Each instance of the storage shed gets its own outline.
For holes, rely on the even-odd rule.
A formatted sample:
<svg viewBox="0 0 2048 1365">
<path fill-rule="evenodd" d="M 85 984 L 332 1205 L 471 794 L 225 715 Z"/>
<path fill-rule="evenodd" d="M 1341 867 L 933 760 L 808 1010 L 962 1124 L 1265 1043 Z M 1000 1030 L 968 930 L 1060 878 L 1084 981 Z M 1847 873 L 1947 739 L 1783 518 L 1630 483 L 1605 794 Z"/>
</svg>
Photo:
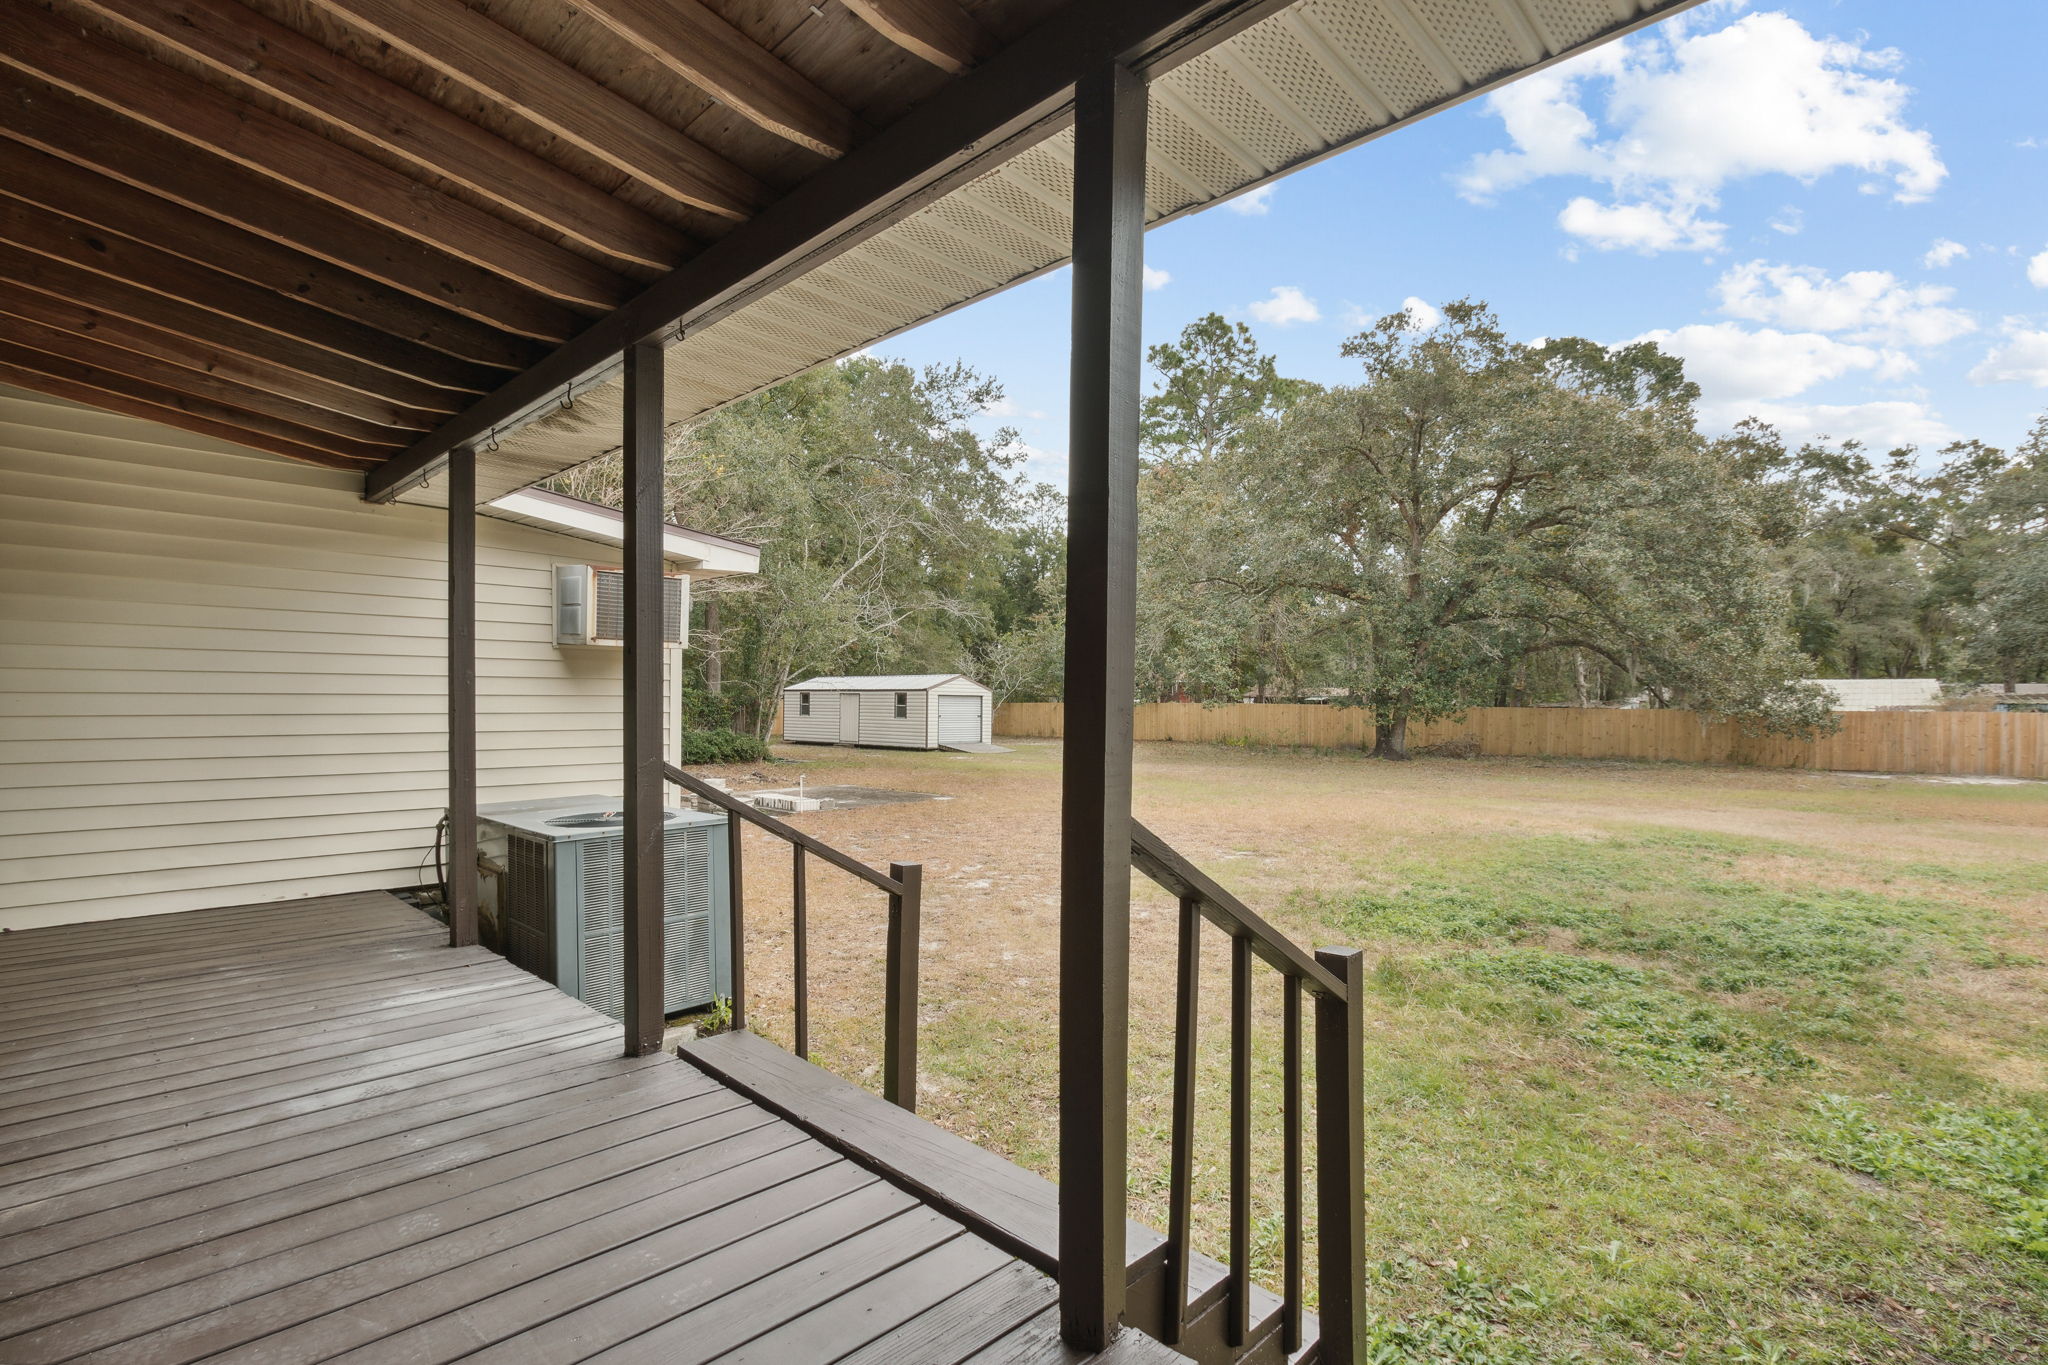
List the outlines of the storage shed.
<svg viewBox="0 0 2048 1365">
<path fill-rule="evenodd" d="M 783 738 L 789 742 L 932 749 L 961 744 L 987 745 L 991 740 L 993 703 L 991 690 L 959 674 L 818 677 L 792 684 L 783 693 Z"/>
</svg>

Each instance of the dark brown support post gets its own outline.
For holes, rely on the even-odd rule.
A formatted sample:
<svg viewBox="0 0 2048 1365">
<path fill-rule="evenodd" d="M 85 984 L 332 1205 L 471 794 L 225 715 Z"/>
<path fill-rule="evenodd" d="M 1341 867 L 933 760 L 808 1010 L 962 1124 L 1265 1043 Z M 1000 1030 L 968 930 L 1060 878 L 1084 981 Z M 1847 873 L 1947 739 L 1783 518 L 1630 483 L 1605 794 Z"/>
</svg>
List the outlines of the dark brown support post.
<svg viewBox="0 0 2048 1365">
<path fill-rule="evenodd" d="M 623 859 L 625 1053 L 629 1056 L 645 1056 L 660 1049 L 665 1022 L 664 851 L 662 720 L 663 617 L 664 373 L 661 346 L 640 342 L 627 350 L 625 367 L 624 500 L 625 637 L 623 651 L 623 752 L 625 817 Z"/>
<path fill-rule="evenodd" d="M 447 578 L 447 688 L 448 820 L 447 908 L 450 946 L 465 947 L 478 942 L 476 671 L 476 476 L 474 447 L 462 446 L 451 452 L 448 473 Z"/>
<path fill-rule="evenodd" d="M 891 863 L 890 874 L 902 889 L 889 895 L 885 973 L 883 1093 L 886 1100 L 914 1113 L 917 1101 L 917 1025 L 922 864 Z"/>
<path fill-rule="evenodd" d="M 1200 979 L 1201 901 L 1195 896 L 1180 897 L 1169 1186 L 1169 1221 L 1166 1270 L 1165 1343 L 1178 1344 L 1185 1329 L 1192 1248 L 1192 1190 L 1197 1079 Z"/>
<path fill-rule="evenodd" d="M 743 821 L 737 816 L 727 813 L 730 919 L 728 951 L 730 980 L 730 1028 L 736 1032 L 746 1030 L 744 863 Z"/>
<path fill-rule="evenodd" d="M 1250 938 L 1242 932 L 1232 937 L 1229 1127 L 1229 1301 L 1227 1305 L 1226 1340 L 1233 1347 L 1243 1346 L 1249 1335 L 1251 1280 L 1251 1112 L 1252 994 Z"/>
<path fill-rule="evenodd" d="M 1363 1110 L 1364 1033 L 1363 1029 L 1364 957 L 1357 949 L 1318 949 L 1317 962 L 1344 984 L 1345 1000 L 1319 994 L 1316 1003 L 1318 1278 L 1322 1360 L 1334 1365 L 1365 1360 L 1365 1252 L 1363 1206 L 1364 1121 Z"/>
<path fill-rule="evenodd" d="M 1101 1352 L 1119 1331 L 1126 1300 L 1127 1097 L 1131 758 L 1137 526 L 1136 501 L 1147 93 L 1139 77 L 1113 62 L 1085 74 L 1076 84 L 1073 254 L 1068 608 L 1065 644 L 1061 865 L 1059 1284 L 1063 1336 L 1074 1348 Z"/>
<path fill-rule="evenodd" d="M 795 1055 L 805 1060 L 809 1059 L 809 1018 L 807 984 L 807 888 L 805 851 L 801 844 L 792 844 L 793 863 L 792 874 L 794 1021 Z"/>
<path fill-rule="evenodd" d="M 1301 1349 L 1303 1328 L 1303 1090 L 1302 989 L 1300 978 L 1291 974 L 1283 977 L 1283 1345 L 1283 1352 L 1290 1357 Z"/>
</svg>

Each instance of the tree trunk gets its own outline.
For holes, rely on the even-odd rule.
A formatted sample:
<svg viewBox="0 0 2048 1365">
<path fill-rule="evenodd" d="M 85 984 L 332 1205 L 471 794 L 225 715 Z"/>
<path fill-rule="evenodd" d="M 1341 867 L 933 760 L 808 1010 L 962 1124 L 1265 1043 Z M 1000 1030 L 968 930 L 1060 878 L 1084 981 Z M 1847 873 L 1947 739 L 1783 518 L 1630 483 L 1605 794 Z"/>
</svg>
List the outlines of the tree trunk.
<svg viewBox="0 0 2048 1365">
<path fill-rule="evenodd" d="M 1575 649 L 1572 653 L 1574 673 L 1573 685 L 1574 705 L 1579 708 L 1587 708 L 1591 699 L 1591 692 L 1586 655 L 1584 651 Z"/>
<path fill-rule="evenodd" d="M 1408 761 L 1410 757 L 1407 746 L 1407 718 L 1405 714 L 1398 714 L 1389 721 L 1377 722 L 1375 726 L 1375 745 L 1369 756 L 1393 761 Z"/>
<path fill-rule="evenodd" d="M 722 647 L 719 604 L 714 594 L 706 597 L 703 632 L 704 636 L 705 664 L 704 668 L 705 690 L 709 695 L 719 695 L 722 687 Z"/>
</svg>

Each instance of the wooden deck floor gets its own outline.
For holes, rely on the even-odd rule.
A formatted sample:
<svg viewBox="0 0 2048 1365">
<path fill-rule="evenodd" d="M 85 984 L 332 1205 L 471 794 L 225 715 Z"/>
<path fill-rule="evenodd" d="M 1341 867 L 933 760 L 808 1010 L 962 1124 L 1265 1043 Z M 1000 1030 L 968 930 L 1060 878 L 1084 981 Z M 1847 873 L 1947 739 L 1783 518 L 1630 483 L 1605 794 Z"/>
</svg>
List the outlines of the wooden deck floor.
<svg viewBox="0 0 2048 1365">
<path fill-rule="evenodd" d="M 1059 1343 L 1051 1281 L 712 1078 L 670 1057 L 624 1059 L 613 1023 L 482 949 L 448 950 L 439 925 L 393 898 L 376 893 L 13 933 L 0 938 L 0 1361 L 255 1362 L 701 1362 L 1081 1362 Z M 1134 1332 L 1100 1360 L 1128 1365 L 1180 1358 Z"/>
</svg>

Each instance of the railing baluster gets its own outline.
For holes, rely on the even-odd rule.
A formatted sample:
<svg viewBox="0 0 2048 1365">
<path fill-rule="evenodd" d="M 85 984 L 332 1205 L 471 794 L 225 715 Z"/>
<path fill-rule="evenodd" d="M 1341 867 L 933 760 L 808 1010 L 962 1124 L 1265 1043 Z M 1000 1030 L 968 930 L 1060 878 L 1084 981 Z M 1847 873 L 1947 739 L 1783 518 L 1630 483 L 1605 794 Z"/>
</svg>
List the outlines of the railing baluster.
<svg viewBox="0 0 2048 1365">
<path fill-rule="evenodd" d="M 1316 1001 L 1319 1300 L 1323 1360 L 1333 1362 L 1363 1360 L 1365 1339 L 1363 1171 L 1364 956 L 1357 949 L 1319 949 L 1315 960 L 1342 983 L 1343 999 L 1324 993 Z"/>
<path fill-rule="evenodd" d="M 921 864 L 891 863 L 891 875 L 901 889 L 890 894 L 885 970 L 886 978 L 884 1016 L 884 1098 L 913 1113 L 916 1109 L 917 1071 L 918 949 L 921 921 Z"/>
<path fill-rule="evenodd" d="M 1251 1046 L 1251 943 L 1248 935 L 1239 934 L 1232 937 L 1230 1074 L 1229 1231 L 1230 1250 L 1227 1340 L 1232 1347 L 1243 1345 L 1249 1336 L 1250 1324 Z"/>
<path fill-rule="evenodd" d="M 792 844 L 793 862 L 792 877 L 794 1010 L 795 1018 L 795 1055 L 805 1060 L 809 1060 L 809 1017 L 807 987 L 807 897 L 805 851 L 801 845 Z"/>
<path fill-rule="evenodd" d="M 728 814 L 728 827 L 730 923 L 729 936 L 731 1028 L 736 1032 L 746 1029 L 745 978 L 745 934 L 742 821 Z"/>
<path fill-rule="evenodd" d="M 1283 976 L 1283 1157 L 1284 1192 L 1283 1293 L 1283 1349 L 1289 1357 L 1301 1349 L 1303 1326 L 1303 1223 L 1302 988 L 1299 978 L 1291 974 Z"/>
<path fill-rule="evenodd" d="M 1180 901 L 1171 1128 L 1170 1199 L 1166 1273 L 1165 1342 L 1178 1344 L 1185 1329 L 1192 1243 L 1192 1189 L 1198 1044 L 1198 1021 L 1200 974 L 1201 903 L 1198 897 L 1184 896 Z"/>
</svg>

